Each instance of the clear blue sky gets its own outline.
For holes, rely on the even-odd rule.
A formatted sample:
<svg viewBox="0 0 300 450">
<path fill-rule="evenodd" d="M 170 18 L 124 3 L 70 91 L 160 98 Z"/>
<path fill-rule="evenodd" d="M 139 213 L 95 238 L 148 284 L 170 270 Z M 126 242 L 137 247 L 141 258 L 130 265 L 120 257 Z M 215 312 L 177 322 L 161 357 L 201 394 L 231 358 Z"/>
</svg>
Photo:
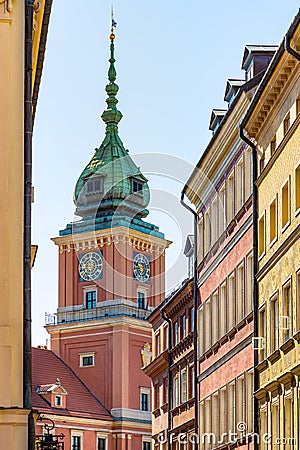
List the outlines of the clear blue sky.
<svg viewBox="0 0 300 450">
<path fill-rule="evenodd" d="M 124 116 L 120 124 L 120 136 L 132 155 L 143 154 L 136 157 L 153 188 L 150 220 L 158 224 L 174 242 L 168 256 L 169 275 L 168 284 L 170 289 L 186 275 L 185 262 L 180 257 L 186 235 L 192 228 L 192 220 L 178 204 L 178 196 L 188 175 L 205 148 L 211 136 L 208 127 L 211 109 L 217 107 L 226 107 L 223 98 L 227 78 L 244 78 L 240 67 L 245 44 L 279 44 L 299 7 L 298 1 L 271 0 L 244 2 L 233 0 L 209 2 L 200 0 L 180 1 L 114 0 L 116 27 L 116 60 L 119 107 Z M 33 242 L 38 244 L 39 248 L 33 274 L 33 344 L 44 344 L 47 336 L 43 328 L 45 311 L 54 312 L 57 306 L 57 250 L 50 238 L 58 235 L 58 231 L 73 219 L 74 207 L 72 200 L 73 189 L 79 175 L 104 136 L 104 125 L 100 117 L 105 105 L 109 47 L 110 12 L 111 2 L 106 0 L 83 2 L 71 0 L 54 0 L 47 45 L 47 50 L 34 130 L 34 183 L 36 191 L 36 200 L 33 206 Z M 160 154 L 170 154 L 169 164 Z M 175 180 L 170 180 L 173 172 Z"/>
</svg>

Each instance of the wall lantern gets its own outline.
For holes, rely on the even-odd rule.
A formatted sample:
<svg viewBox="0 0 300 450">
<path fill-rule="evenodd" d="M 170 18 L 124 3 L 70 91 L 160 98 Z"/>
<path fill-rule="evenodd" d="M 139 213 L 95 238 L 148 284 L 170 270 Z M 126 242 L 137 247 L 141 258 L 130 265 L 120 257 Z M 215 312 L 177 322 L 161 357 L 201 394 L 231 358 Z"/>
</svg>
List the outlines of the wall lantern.
<svg viewBox="0 0 300 450">
<path fill-rule="evenodd" d="M 40 421 L 45 422 L 47 421 L 51 423 L 45 423 L 44 426 L 46 433 L 42 435 L 36 435 L 35 442 L 35 450 L 64 450 L 64 443 L 60 441 L 62 441 L 65 437 L 63 433 L 59 435 L 55 435 L 50 433 L 54 428 L 55 424 L 50 418 L 46 418 L 42 416 L 38 416 Z"/>
</svg>

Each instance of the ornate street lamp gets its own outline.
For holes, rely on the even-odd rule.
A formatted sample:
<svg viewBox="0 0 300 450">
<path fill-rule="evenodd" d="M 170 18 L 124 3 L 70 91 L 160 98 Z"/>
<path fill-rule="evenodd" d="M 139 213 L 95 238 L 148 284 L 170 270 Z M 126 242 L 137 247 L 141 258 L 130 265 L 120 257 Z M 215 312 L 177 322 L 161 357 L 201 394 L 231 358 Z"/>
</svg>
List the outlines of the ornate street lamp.
<svg viewBox="0 0 300 450">
<path fill-rule="evenodd" d="M 53 421 L 49 418 L 45 418 L 39 415 L 39 419 L 42 421 L 49 421 L 50 423 L 51 424 L 45 423 L 44 426 L 46 433 L 42 435 L 36 435 L 35 445 L 35 449 L 38 450 L 64 450 L 64 443 L 59 441 L 62 441 L 65 437 L 63 433 L 59 435 L 55 435 L 50 433 L 50 431 L 54 429 L 55 425 Z"/>
</svg>

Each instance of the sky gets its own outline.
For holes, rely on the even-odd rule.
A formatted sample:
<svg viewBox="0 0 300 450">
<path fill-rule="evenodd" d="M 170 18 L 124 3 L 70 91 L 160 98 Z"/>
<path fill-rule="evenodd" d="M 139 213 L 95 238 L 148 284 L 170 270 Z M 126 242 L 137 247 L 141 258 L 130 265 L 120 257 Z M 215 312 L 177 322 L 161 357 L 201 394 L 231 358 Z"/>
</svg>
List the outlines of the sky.
<svg viewBox="0 0 300 450">
<path fill-rule="evenodd" d="M 115 45 L 119 108 L 124 116 L 118 128 L 122 141 L 149 181 L 151 192 L 150 214 L 147 220 L 157 225 L 173 243 L 167 253 L 167 286 L 170 291 L 185 277 L 187 264 L 183 251 L 187 234 L 192 232 L 192 217 L 179 203 L 180 193 L 188 177 L 210 140 L 211 134 L 208 128 L 212 108 L 228 108 L 223 100 L 227 78 L 244 78 L 241 63 L 245 44 L 279 44 L 299 8 L 298 0 L 271 0 L 244 2 L 233 0 L 208 2 L 203 0 L 177 1 L 114 0 L 114 16 L 117 23 Z M 38 245 L 37 257 L 32 273 L 32 287 L 33 345 L 45 345 L 48 336 L 43 327 L 45 313 L 55 313 L 57 306 L 58 251 L 51 239 L 74 218 L 73 189 L 81 172 L 104 137 L 104 124 L 100 117 L 105 107 L 109 44 L 111 0 L 93 0 L 85 2 L 77 0 L 54 0 L 50 23 L 44 67 L 34 128 L 33 155 L 33 182 L 35 189 L 35 201 L 33 205 L 32 242 Z"/>
</svg>

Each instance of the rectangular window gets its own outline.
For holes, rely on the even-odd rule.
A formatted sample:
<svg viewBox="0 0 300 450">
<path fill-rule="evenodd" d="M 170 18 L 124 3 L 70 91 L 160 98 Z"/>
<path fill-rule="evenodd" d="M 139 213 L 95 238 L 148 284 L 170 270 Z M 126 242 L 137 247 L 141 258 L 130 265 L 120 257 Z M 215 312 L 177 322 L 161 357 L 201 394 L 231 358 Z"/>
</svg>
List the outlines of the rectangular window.
<svg viewBox="0 0 300 450">
<path fill-rule="evenodd" d="M 291 444 L 286 444 L 286 449 L 287 449 L 291 450 L 295 448 L 293 444 L 291 439 L 293 439 L 295 435 L 294 424 L 294 419 L 293 402 L 293 398 L 294 397 L 290 396 L 284 399 L 284 418 L 285 416 L 284 424 L 284 436 L 286 439 L 286 443 L 290 442 Z"/>
<path fill-rule="evenodd" d="M 278 296 L 276 293 L 270 300 L 270 351 L 271 353 L 278 349 L 279 345 L 279 315 L 278 300 Z"/>
<path fill-rule="evenodd" d="M 198 258 L 199 262 L 202 261 L 202 260 L 204 256 L 204 233 L 203 218 L 200 218 L 198 224 Z"/>
<path fill-rule="evenodd" d="M 253 255 L 252 253 L 247 255 L 246 260 L 246 293 L 245 310 L 245 314 L 248 315 L 252 310 L 253 309 L 252 304 L 252 296 L 253 276 Z"/>
<path fill-rule="evenodd" d="M 156 335 L 155 333 L 155 342 L 156 356 L 158 356 L 161 352 L 161 344 L 160 333 L 159 331 Z"/>
<path fill-rule="evenodd" d="M 199 318 L 199 324 L 198 341 L 199 357 L 205 352 L 204 337 L 204 307 L 202 306 L 199 310 L 198 316 Z"/>
<path fill-rule="evenodd" d="M 282 214 L 282 228 L 284 228 L 288 223 L 290 219 L 290 211 L 289 192 L 289 182 L 288 180 L 282 188 L 281 202 L 282 202 L 281 206 Z"/>
<path fill-rule="evenodd" d="M 205 350 L 207 351 L 211 346 L 211 303 L 209 299 L 205 304 L 205 316 L 204 320 L 205 326 Z"/>
<path fill-rule="evenodd" d="M 220 428 L 219 423 L 219 397 L 218 392 L 215 392 L 212 396 L 212 432 L 214 435 L 216 441 L 219 441 L 219 432 Z"/>
<path fill-rule="evenodd" d="M 244 262 L 237 267 L 237 296 L 236 300 L 237 300 L 236 304 L 237 310 L 237 323 L 241 321 L 244 317 L 244 266 Z"/>
<path fill-rule="evenodd" d="M 143 188 L 143 183 L 135 180 L 133 180 L 132 185 L 133 193 L 140 193 L 141 195 Z"/>
<path fill-rule="evenodd" d="M 218 208 L 217 199 L 216 199 L 212 202 L 211 211 L 211 231 L 212 239 L 211 237 L 212 245 L 217 241 L 218 237 Z"/>
<path fill-rule="evenodd" d="M 236 428 L 235 423 L 236 425 L 236 414 L 235 387 L 235 383 L 233 380 L 228 386 L 228 413 L 229 411 L 228 418 L 228 430 L 235 430 Z"/>
<path fill-rule="evenodd" d="M 177 407 L 179 404 L 179 384 L 178 375 L 176 375 L 173 379 L 173 408 Z"/>
<path fill-rule="evenodd" d="M 186 319 L 186 315 L 183 315 L 181 318 L 181 332 L 182 338 L 185 338 L 187 334 Z"/>
<path fill-rule="evenodd" d="M 141 392 L 140 395 L 140 407 L 141 411 L 150 411 L 150 404 L 149 400 L 150 396 L 150 393 L 146 392 Z"/>
<path fill-rule="evenodd" d="M 164 378 L 163 383 L 163 404 L 169 403 L 168 402 L 168 378 L 166 378 L 168 377 Z"/>
<path fill-rule="evenodd" d="M 151 450 L 151 442 L 147 441 L 143 441 L 143 450 Z"/>
<path fill-rule="evenodd" d="M 266 313 L 265 308 L 264 308 L 259 311 L 259 335 L 262 339 L 262 344 L 261 344 L 259 353 L 260 359 L 261 361 L 265 359 L 266 355 Z"/>
<path fill-rule="evenodd" d="M 286 133 L 287 133 L 289 129 L 291 124 L 290 121 L 290 113 L 288 113 L 284 120 L 284 135 L 286 135 Z"/>
<path fill-rule="evenodd" d="M 164 327 L 163 328 L 163 351 L 167 349 L 168 347 L 168 327 L 166 326 Z"/>
<path fill-rule="evenodd" d="M 271 141 L 270 144 L 270 152 L 271 158 L 275 152 L 276 148 L 276 134 Z"/>
<path fill-rule="evenodd" d="M 300 207 L 300 164 L 299 164 L 295 171 L 295 208 L 297 211 Z"/>
<path fill-rule="evenodd" d="M 213 294 L 212 298 L 212 302 L 211 306 L 212 310 L 212 345 L 216 343 L 218 339 L 218 329 L 219 325 L 218 320 L 218 293 L 217 291 Z"/>
<path fill-rule="evenodd" d="M 83 367 L 94 366 L 94 354 L 87 354 L 83 355 L 80 355 L 80 366 Z"/>
<path fill-rule="evenodd" d="M 272 448 L 276 449 L 276 446 L 278 449 L 278 442 L 277 442 L 280 435 L 280 430 L 279 411 L 279 405 L 278 401 L 275 405 L 274 402 L 271 406 L 271 416 L 272 432 L 271 436 L 272 442 Z"/>
<path fill-rule="evenodd" d="M 221 444 L 225 444 L 226 440 L 224 437 L 225 434 L 227 429 L 226 425 L 226 420 L 227 412 L 226 408 L 227 404 L 226 393 L 226 386 L 223 388 L 221 388 L 220 393 L 220 439 L 222 439 Z"/>
<path fill-rule="evenodd" d="M 72 450 L 81 450 L 81 436 L 72 436 Z"/>
<path fill-rule="evenodd" d="M 158 409 L 160 407 L 160 403 L 159 388 L 159 384 L 155 384 L 154 387 L 154 393 L 153 391 L 154 397 L 154 410 Z"/>
<path fill-rule="evenodd" d="M 265 216 L 263 215 L 259 220 L 258 229 L 259 235 L 258 250 L 259 256 L 262 256 L 264 254 L 265 250 Z"/>
<path fill-rule="evenodd" d="M 228 280 L 228 329 L 231 330 L 235 324 L 235 311 L 236 307 L 235 296 L 235 274 L 233 271 L 233 273 L 229 275 Z"/>
<path fill-rule="evenodd" d="M 181 388 L 180 390 L 181 394 L 181 403 L 183 403 L 187 401 L 187 373 L 186 369 L 185 369 L 181 371 Z"/>
<path fill-rule="evenodd" d="M 58 395 L 56 396 L 55 397 L 55 406 L 62 406 L 62 397 Z"/>
<path fill-rule="evenodd" d="M 97 450 L 106 450 L 106 439 L 104 438 L 98 438 L 97 441 Z"/>
<path fill-rule="evenodd" d="M 254 399 L 253 395 L 254 389 L 254 380 L 253 371 L 248 371 L 247 374 L 246 383 L 247 381 L 247 396 L 246 401 L 247 413 L 246 422 L 248 426 L 247 430 L 248 434 L 253 432 L 254 408 L 253 409 L 254 403 Z"/>
<path fill-rule="evenodd" d="M 174 346 L 178 344 L 179 340 L 179 329 L 178 322 L 175 322 L 173 327 L 174 331 L 174 338 L 173 340 L 174 344 L 173 344 Z"/>
<path fill-rule="evenodd" d="M 233 171 L 232 171 L 228 178 L 227 183 L 227 223 L 228 223 L 233 219 L 234 213 L 234 175 Z"/>
<path fill-rule="evenodd" d="M 141 309 L 145 309 L 145 293 L 143 292 L 138 291 L 138 308 Z"/>
<path fill-rule="evenodd" d="M 219 306 L 220 316 L 219 324 L 220 330 L 220 337 L 224 336 L 226 334 L 227 330 L 227 308 L 226 287 L 226 280 L 220 287 L 220 302 Z"/>
<path fill-rule="evenodd" d="M 262 154 L 259 160 L 259 163 L 260 173 L 262 172 L 265 166 L 265 154 Z"/>
<path fill-rule="evenodd" d="M 270 237 L 270 243 L 272 243 L 277 237 L 277 198 L 275 198 L 272 202 L 269 209 L 270 217 L 270 231 L 269 229 Z"/>
<path fill-rule="evenodd" d="M 211 240 L 211 228 L 209 212 L 210 211 L 206 211 L 204 217 L 204 254 L 206 255 L 208 252 L 210 248 Z"/>
<path fill-rule="evenodd" d="M 205 400 L 205 433 L 210 433 L 212 432 L 211 427 L 211 418 L 212 414 L 211 409 L 211 399 L 210 397 Z M 207 449 L 211 447 L 206 440 L 206 447 Z"/>
<path fill-rule="evenodd" d="M 241 158 L 238 162 L 236 166 L 236 212 L 238 212 L 241 208 L 243 204 L 244 200 L 244 167 L 243 158 Z"/>
<path fill-rule="evenodd" d="M 86 188 L 86 192 L 89 194 L 101 192 L 105 191 L 104 190 L 104 178 L 102 177 L 92 177 L 87 181 Z"/>
<path fill-rule="evenodd" d="M 291 286 L 290 281 L 283 286 L 283 313 L 281 317 L 282 340 L 282 342 L 284 342 L 289 339 L 292 335 L 293 330 L 293 326 L 292 317 L 293 319 L 292 298 Z"/>
<path fill-rule="evenodd" d="M 218 212 L 219 220 L 219 237 L 225 231 L 226 227 L 226 209 L 225 211 L 226 205 L 226 198 L 225 183 L 220 190 L 219 193 L 219 214 Z"/>
<path fill-rule="evenodd" d="M 193 306 L 190 310 L 190 331 L 193 332 L 194 330 L 194 308 Z"/>
<path fill-rule="evenodd" d="M 252 174 L 251 149 L 248 147 L 245 152 L 245 168 L 244 172 L 245 180 L 245 201 L 249 198 L 252 192 Z"/>
<path fill-rule="evenodd" d="M 86 308 L 88 309 L 92 309 L 96 308 L 97 297 L 96 293 L 97 295 L 96 291 L 90 291 L 86 292 Z"/>
<path fill-rule="evenodd" d="M 237 419 L 236 417 L 237 422 L 245 422 L 245 381 L 244 376 L 240 376 L 237 380 L 237 400 L 236 404 L 237 412 Z"/>
</svg>

